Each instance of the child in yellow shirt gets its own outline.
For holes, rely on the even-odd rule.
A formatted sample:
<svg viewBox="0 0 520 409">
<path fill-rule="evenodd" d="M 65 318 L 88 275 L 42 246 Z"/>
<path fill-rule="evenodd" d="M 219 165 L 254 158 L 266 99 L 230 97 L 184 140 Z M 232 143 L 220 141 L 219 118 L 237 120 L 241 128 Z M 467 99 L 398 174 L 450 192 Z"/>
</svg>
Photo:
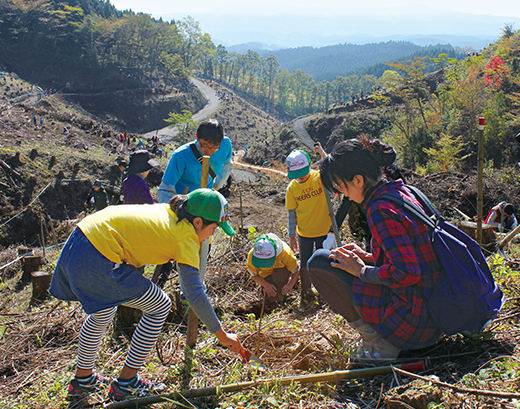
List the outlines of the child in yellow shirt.
<svg viewBox="0 0 520 409">
<path fill-rule="evenodd" d="M 68 397 L 75 398 L 97 392 L 110 385 L 109 397 L 117 401 L 124 400 L 133 395 L 146 396 L 160 393 L 166 388 L 165 384 L 152 382 L 142 378 L 138 374 L 154 345 L 170 310 L 171 300 L 165 292 L 143 275 L 139 268 L 145 264 L 163 264 L 171 260 L 177 260 L 181 287 L 191 307 L 208 329 L 225 346 L 238 353 L 243 349 L 236 335 L 225 332 L 207 297 L 199 271 L 201 243 L 213 234 L 218 226 L 231 237 L 235 232 L 228 221 L 228 202 L 220 193 L 211 189 L 198 189 L 186 195 L 177 195 L 167 204 L 110 206 L 83 219 L 69 237 L 59 257 L 49 292 L 56 298 L 67 301 L 80 301 L 87 316 L 79 336 L 78 360 L 76 366 L 76 375 L 69 384 Z M 142 310 L 143 315 L 133 335 L 126 359 L 118 378 L 113 380 L 94 371 L 96 357 L 104 335 L 120 304 Z"/>
<path fill-rule="evenodd" d="M 306 297 L 311 288 L 311 283 L 307 268 L 307 262 L 315 250 L 322 248 L 323 243 L 331 229 L 331 222 L 324 190 L 319 171 L 310 169 L 311 159 L 305 151 L 299 150 L 294 150 L 287 156 L 288 178 L 292 180 L 287 188 L 286 197 L 286 208 L 288 212 L 288 227 L 290 239 L 290 245 L 293 251 L 299 249 L 300 257 L 301 299 L 304 307 Z"/>
<path fill-rule="evenodd" d="M 299 277 L 298 261 L 290 247 L 279 238 L 276 234 L 268 233 L 260 236 L 255 242 L 253 247 L 248 254 L 247 267 L 253 280 L 258 284 L 262 286 L 266 294 L 266 301 L 282 301 L 285 295 L 293 288 Z"/>
</svg>

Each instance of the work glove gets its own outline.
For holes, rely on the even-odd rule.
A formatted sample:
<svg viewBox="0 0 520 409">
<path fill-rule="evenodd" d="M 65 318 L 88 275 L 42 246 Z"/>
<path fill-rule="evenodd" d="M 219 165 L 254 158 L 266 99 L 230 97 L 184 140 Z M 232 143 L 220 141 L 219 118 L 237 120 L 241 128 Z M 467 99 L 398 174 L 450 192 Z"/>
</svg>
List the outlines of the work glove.
<svg viewBox="0 0 520 409">
<path fill-rule="evenodd" d="M 330 232 L 327 235 L 326 239 L 323 242 L 323 248 L 329 250 L 336 248 L 337 246 L 335 235 L 334 233 Z"/>
</svg>

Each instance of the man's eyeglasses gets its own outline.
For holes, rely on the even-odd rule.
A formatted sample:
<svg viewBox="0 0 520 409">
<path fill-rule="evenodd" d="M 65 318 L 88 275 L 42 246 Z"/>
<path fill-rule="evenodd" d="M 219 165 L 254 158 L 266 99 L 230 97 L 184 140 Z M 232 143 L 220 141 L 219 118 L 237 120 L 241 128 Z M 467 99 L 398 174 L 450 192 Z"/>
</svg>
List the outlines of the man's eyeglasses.
<svg viewBox="0 0 520 409">
<path fill-rule="evenodd" d="M 215 145 L 209 146 L 205 144 L 202 144 L 199 139 L 199 141 L 197 141 L 199 148 L 202 150 L 210 151 L 215 152 L 219 149 L 219 146 L 214 147 L 216 146 Z"/>
</svg>

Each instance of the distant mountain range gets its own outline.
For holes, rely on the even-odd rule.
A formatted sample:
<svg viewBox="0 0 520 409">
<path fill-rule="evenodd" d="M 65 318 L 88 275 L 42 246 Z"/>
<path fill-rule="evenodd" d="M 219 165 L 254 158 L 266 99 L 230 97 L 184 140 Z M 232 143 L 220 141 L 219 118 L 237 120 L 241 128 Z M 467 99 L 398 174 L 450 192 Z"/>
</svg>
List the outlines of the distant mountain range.
<svg viewBox="0 0 520 409">
<path fill-rule="evenodd" d="M 373 43 L 360 45 L 352 44 L 343 44 L 321 47 L 301 47 L 272 50 L 267 49 L 258 43 L 248 43 L 227 48 L 230 51 L 245 53 L 249 50 L 257 51 L 261 57 L 266 58 L 270 55 L 274 55 L 279 63 L 281 68 L 291 72 L 297 69 L 301 69 L 306 73 L 312 75 L 315 81 L 334 81 L 337 76 L 343 76 L 372 74 L 379 78 L 389 68 L 385 63 L 398 60 L 405 60 L 427 56 L 434 58 L 441 54 L 445 54 L 449 57 L 460 59 L 465 57 L 466 53 L 458 52 L 450 44 L 438 44 L 434 46 L 420 46 L 407 41 L 386 41 L 388 42 Z"/>
<path fill-rule="evenodd" d="M 262 48 L 274 49 L 307 46 L 322 47 L 322 46 L 347 43 L 358 44 L 385 42 L 390 40 L 399 41 L 409 41 L 421 46 L 437 44 L 450 44 L 456 47 L 471 47 L 476 50 L 486 47 L 500 36 L 502 28 L 507 24 L 512 24 L 516 27 L 520 27 L 520 18 L 504 16 L 482 15 L 456 12 L 448 10 L 442 11 L 421 7 L 416 7 L 409 10 L 394 10 L 392 15 L 366 14 L 332 15 L 315 15 L 281 14 L 272 15 L 256 14 L 237 14 L 233 15 L 197 14 L 192 15 L 200 24 L 202 31 L 209 33 L 216 44 L 220 43 L 228 47 L 251 42 L 260 43 Z M 178 19 L 184 16 L 161 14 L 153 17 L 161 17 L 165 20 Z M 238 46 L 237 50 L 244 49 Z"/>
</svg>

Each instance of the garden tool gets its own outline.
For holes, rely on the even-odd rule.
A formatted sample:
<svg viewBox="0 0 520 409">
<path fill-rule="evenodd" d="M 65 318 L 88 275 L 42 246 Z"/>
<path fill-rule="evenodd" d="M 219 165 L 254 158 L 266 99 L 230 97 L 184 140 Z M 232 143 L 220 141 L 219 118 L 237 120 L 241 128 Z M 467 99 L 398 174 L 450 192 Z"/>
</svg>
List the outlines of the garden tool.
<svg viewBox="0 0 520 409">
<path fill-rule="evenodd" d="M 256 368 L 257 370 L 262 372 L 266 370 L 266 368 L 264 364 L 258 356 L 243 348 L 240 352 L 240 354 L 242 357 L 242 363 L 245 365 L 251 365 L 251 366 Z"/>
</svg>

